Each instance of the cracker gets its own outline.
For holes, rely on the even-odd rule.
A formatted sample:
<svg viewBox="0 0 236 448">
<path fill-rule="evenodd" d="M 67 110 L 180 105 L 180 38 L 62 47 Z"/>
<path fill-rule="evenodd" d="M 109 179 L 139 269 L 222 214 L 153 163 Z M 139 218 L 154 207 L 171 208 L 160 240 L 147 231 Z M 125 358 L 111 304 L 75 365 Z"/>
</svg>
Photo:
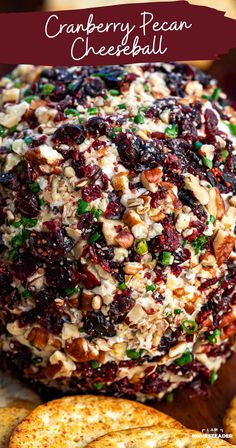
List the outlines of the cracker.
<svg viewBox="0 0 236 448">
<path fill-rule="evenodd" d="M 230 434 L 234 435 L 233 436 L 230 440 L 231 443 L 235 443 L 236 445 L 236 395 L 231 401 L 229 407 L 226 412 L 224 419 L 224 429 L 225 433 Z"/>
<path fill-rule="evenodd" d="M 0 408 L 0 422 L 1 420 L 0 428 L 0 447 L 3 448 L 8 448 L 10 437 L 13 431 L 18 424 L 29 414 L 29 410 L 28 409 L 20 408 L 16 408 L 10 407 L 12 408 Z"/>
<path fill-rule="evenodd" d="M 169 428 L 160 429 L 160 426 L 152 426 L 154 427 L 132 429 L 123 431 L 113 432 L 102 437 L 88 444 L 86 448 L 218 448 L 226 448 L 230 446 L 228 443 L 220 439 L 204 438 L 203 434 L 199 432 L 186 429 L 167 429 Z"/>
<path fill-rule="evenodd" d="M 9 448 L 33 448 L 37 447 L 44 448 L 80 448 L 84 447 L 93 440 L 113 430 L 117 430 L 150 425 L 157 425 L 160 427 L 183 427 L 181 424 L 170 417 L 154 409 L 133 401 L 108 397 L 84 395 L 86 396 L 63 397 L 64 398 L 52 401 L 35 409 L 16 429 L 11 439 Z"/>
</svg>

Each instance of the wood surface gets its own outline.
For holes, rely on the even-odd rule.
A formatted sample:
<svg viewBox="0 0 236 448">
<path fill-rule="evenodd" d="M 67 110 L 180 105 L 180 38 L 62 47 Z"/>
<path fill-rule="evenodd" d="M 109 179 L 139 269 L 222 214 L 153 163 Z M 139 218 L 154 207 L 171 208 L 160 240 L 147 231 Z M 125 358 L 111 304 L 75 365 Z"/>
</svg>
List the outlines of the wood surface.
<svg viewBox="0 0 236 448">
<path fill-rule="evenodd" d="M 191 397 L 188 389 L 184 389 L 175 393 L 173 403 L 168 403 L 164 402 L 156 404 L 154 407 L 162 411 L 175 418 L 189 428 L 197 430 L 217 428 L 219 432 L 223 427 L 222 422 L 225 411 L 228 406 L 230 401 L 235 394 L 236 396 L 236 354 L 221 368 L 218 379 L 209 391 L 209 396 L 205 397 L 197 396 Z"/>
</svg>

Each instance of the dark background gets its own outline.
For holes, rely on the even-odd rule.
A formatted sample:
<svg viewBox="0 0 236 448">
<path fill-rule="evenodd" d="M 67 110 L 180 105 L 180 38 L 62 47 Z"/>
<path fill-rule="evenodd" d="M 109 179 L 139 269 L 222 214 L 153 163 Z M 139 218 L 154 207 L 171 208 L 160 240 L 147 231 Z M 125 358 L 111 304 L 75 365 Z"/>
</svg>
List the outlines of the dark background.
<svg viewBox="0 0 236 448">
<path fill-rule="evenodd" d="M 194 64 L 204 68 L 218 80 L 222 88 L 232 99 L 236 101 L 236 48 L 234 48 L 226 55 L 222 55 L 219 60 L 202 62 L 194 61 Z M 36 11 L 45 10 L 47 5 L 46 0 L 0 0 L 0 12 L 13 12 Z M 0 55 L 0 76 L 9 72 L 15 66 L 1 64 L 1 53 Z M 224 30 L 218 30 L 222 35 L 222 40 L 224 37 Z M 231 0 L 233 6 L 236 2 L 236 0 Z M 14 29 L 11 36 L 14 40 Z M 66 0 L 65 0 L 64 9 L 66 9 Z M 78 0 L 78 9 L 80 4 L 80 0 Z M 220 8 L 220 2 L 216 5 Z M 209 27 L 209 33 L 210 31 L 210 25 Z M 194 3 L 194 0 L 191 2 Z"/>
</svg>

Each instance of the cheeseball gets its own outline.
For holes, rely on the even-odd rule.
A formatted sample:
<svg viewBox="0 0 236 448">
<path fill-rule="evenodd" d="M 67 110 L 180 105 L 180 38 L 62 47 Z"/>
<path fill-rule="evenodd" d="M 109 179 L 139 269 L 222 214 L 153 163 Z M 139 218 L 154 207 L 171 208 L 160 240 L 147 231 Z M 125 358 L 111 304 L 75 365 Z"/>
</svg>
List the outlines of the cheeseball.
<svg viewBox="0 0 236 448">
<path fill-rule="evenodd" d="M 161 399 L 167 392 L 189 383 L 200 392 L 216 380 L 218 370 L 234 350 L 236 329 L 236 270 L 235 233 L 236 211 L 236 115 L 233 105 L 210 76 L 186 64 L 157 63 L 142 65 L 79 67 L 49 67 L 22 65 L 0 80 L 0 336 L 1 366 L 28 380 L 64 391 L 92 391 L 118 396 L 124 395 L 142 400 L 153 398 Z"/>
</svg>

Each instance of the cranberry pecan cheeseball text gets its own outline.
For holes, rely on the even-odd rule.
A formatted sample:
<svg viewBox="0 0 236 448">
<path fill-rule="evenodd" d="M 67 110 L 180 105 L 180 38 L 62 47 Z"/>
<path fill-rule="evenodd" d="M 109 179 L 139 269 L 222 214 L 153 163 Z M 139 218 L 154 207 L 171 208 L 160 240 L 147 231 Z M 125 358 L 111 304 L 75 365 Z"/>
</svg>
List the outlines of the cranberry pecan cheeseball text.
<svg viewBox="0 0 236 448">
<path fill-rule="evenodd" d="M 209 76 L 185 64 L 150 64 L 122 66 L 54 68 L 21 65 L 10 75 L 1 80 L 0 141 L 1 170 L 0 175 L 0 338 L 1 364 L 26 378 L 65 390 L 99 391 L 115 395 L 135 396 L 139 399 L 159 397 L 187 382 L 200 389 L 216 380 L 219 367 L 231 353 L 234 347 L 236 328 L 235 258 L 236 184 L 236 118 L 234 109 L 225 95 Z"/>
</svg>

